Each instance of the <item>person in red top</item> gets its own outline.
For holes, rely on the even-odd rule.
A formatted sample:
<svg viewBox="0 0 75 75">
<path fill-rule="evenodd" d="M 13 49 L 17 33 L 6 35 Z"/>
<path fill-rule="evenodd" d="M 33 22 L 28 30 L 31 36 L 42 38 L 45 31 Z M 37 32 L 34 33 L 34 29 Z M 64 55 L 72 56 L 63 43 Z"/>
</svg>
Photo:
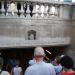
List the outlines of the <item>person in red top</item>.
<svg viewBox="0 0 75 75">
<path fill-rule="evenodd" d="M 65 56 L 61 58 L 60 63 L 63 67 L 64 71 L 59 75 L 75 75 L 75 73 L 72 68 L 73 68 L 73 62 L 72 58 L 68 56 Z"/>
</svg>

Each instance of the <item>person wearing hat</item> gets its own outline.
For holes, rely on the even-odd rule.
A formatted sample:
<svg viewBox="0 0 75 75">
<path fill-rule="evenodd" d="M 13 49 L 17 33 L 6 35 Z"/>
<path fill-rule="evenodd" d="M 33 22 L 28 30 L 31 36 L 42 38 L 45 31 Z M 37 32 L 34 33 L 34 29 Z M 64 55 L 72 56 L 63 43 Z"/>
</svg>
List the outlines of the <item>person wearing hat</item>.
<svg viewBox="0 0 75 75">
<path fill-rule="evenodd" d="M 22 71 L 22 67 L 20 67 L 20 62 L 17 58 L 16 63 L 16 65 L 13 69 L 13 75 L 23 75 Z"/>
<path fill-rule="evenodd" d="M 37 62 L 33 65 L 28 67 L 25 72 L 24 75 L 56 75 L 53 65 L 49 63 L 46 63 L 42 60 L 44 60 L 45 54 L 44 49 L 41 47 L 36 47 L 34 51 L 34 57 L 36 61 Z"/>
</svg>

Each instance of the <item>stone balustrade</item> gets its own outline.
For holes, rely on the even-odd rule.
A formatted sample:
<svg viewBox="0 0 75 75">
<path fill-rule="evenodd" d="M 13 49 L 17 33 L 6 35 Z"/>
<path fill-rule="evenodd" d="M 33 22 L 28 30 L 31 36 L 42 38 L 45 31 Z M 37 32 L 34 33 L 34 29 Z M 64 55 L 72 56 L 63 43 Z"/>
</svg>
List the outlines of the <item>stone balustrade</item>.
<svg viewBox="0 0 75 75">
<path fill-rule="evenodd" d="M 40 2 L 36 1 L 36 2 L 32 0 L 32 2 L 30 1 L 24 2 L 26 1 L 17 1 L 10 3 L 12 2 L 7 1 L 7 7 L 4 1 L 1 1 L 0 6 L 1 6 L 0 13 L 0 40 L 1 38 L 0 43 L 0 47 L 7 47 L 24 46 L 39 46 L 37 45 L 43 46 L 47 46 L 45 45 L 49 46 L 54 45 L 54 46 L 59 45 L 69 45 L 70 43 L 70 32 L 71 26 L 70 28 L 71 23 L 70 12 L 71 6 L 69 5 L 63 4 L 57 3 L 59 4 L 55 3 L 48 3 Z"/>
<path fill-rule="evenodd" d="M 0 11 L 1 12 L 0 15 L 5 15 L 6 16 L 11 15 L 15 16 L 13 15 L 19 15 L 17 16 L 24 15 L 25 17 L 29 14 L 32 18 L 33 15 L 37 16 L 40 15 L 41 17 L 46 16 L 58 16 L 59 14 L 60 7 L 59 9 L 60 4 L 52 4 L 50 3 L 51 4 L 47 3 L 31 2 L 25 2 L 21 1 L 23 2 L 18 1 L 12 2 L 12 3 L 8 1 L 7 2 L 1 1 L 0 4 L 1 7 L 0 8 L 1 8 Z M 25 7 L 25 5 L 26 5 L 26 6 Z M 37 9 L 37 7 L 38 7 L 38 8 Z M 26 8 L 26 9 L 25 10 L 25 8 Z"/>
</svg>

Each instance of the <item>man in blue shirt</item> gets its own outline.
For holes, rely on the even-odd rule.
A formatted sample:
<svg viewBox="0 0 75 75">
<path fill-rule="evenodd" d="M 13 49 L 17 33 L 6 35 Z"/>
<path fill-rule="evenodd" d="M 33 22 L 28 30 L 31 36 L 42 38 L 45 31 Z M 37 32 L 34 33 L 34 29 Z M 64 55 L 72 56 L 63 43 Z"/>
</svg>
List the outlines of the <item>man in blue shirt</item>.
<svg viewBox="0 0 75 75">
<path fill-rule="evenodd" d="M 49 63 L 46 63 L 42 60 L 44 60 L 45 54 L 44 49 L 41 47 L 36 47 L 34 53 L 34 57 L 36 61 L 37 62 L 33 65 L 28 67 L 26 70 L 24 75 L 56 75 L 53 65 Z"/>
</svg>

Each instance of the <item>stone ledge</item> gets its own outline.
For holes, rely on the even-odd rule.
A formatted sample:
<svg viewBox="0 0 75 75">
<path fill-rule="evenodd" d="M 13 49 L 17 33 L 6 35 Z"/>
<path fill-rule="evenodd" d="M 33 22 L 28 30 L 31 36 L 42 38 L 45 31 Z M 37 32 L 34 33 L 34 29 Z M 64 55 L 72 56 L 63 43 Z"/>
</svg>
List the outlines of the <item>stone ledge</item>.
<svg viewBox="0 0 75 75">
<path fill-rule="evenodd" d="M 69 45 L 71 40 L 69 37 L 64 37 L 50 38 L 39 38 L 39 40 L 25 40 L 25 38 L 18 38 L 12 37 L 0 36 L 0 45 L 1 49 L 3 47 L 30 47 L 43 46 L 56 46 Z"/>
<path fill-rule="evenodd" d="M 53 17 L 47 18 L 49 17 L 45 17 L 39 18 L 41 17 L 37 18 L 30 18 L 32 17 L 27 18 L 23 17 L 25 18 L 21 17 L 15 17 L 11 16 L 13 17 L 0 17 L 0 23 L 4 22 L 2 23 L 6 22 L 10 22 L 8 23 L 13 22 L 19 22 L 23 21 L 21 22 L 28 21 L 32 21 L 30 22 L 35 21 L 37 22 L 38 21 L 42 22 L 40 21 L 44 21 L 51 22 L 52 20 L 53 23 L 57 21 L 63 22 L 62 21 L 71 23 L 70 22 L 72 21 L 69 19 L 64 19 Z"/>
<path fill-rule="evenodd" d="M 58 1 L 50 0 L 17 0 L 15 1 L 19 1 L 23 2 L 21 1 L 33 2 L 45 3 L 52 4 L 63 4 L 66 5 L 64 4 L 69 5 L 73 5 L 71 4 L 73 3 L 69 2 Z"/>
</svg>

